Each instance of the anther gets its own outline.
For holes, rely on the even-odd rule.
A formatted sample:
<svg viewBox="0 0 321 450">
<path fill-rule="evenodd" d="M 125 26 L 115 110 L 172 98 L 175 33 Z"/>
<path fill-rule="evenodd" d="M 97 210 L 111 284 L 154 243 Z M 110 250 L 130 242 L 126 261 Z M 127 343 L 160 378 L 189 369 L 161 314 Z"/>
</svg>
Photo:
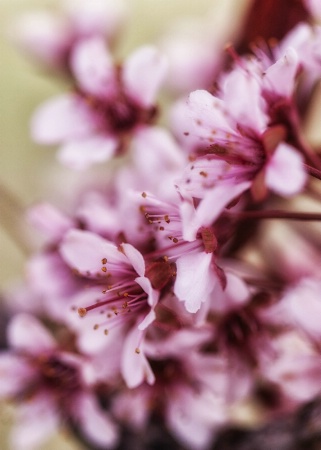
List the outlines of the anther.
<svg viewBox="0 0 321 450">
<path fill-rule="evenodd" d="M 80 317 L 84 317 L 87 313 L 87 312 L 86 308 L 78 308 L 78 313 Z"/>
</svg>

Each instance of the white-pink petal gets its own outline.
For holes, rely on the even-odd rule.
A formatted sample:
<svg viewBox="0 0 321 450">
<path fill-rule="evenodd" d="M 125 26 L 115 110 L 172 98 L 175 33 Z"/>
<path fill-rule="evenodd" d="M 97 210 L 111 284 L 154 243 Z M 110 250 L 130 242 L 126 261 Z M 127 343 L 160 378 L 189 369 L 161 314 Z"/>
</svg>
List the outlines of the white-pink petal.
<svg viewBox="0 0 321 450">
<path fill-rule="evenodd" d="M 297 53 L 293 48 L 289 48 L 284 55 L 274 64 L 268 68 L 263 79 L 263 85 L 265 89 L 282 97 L 288 98 L 293 95 L 294 86 L 297 73 L 299 65 L 299 59 Z"/>
<path fill-rule="evenodd" d="M 151 283 L 149 279 L 145 277 L 137 277 L 135 280 L 142 288 L 148 295 L 148 303 L 151 308 L 149 312 L 138 326 L 139 331 L 140 330 L 145 330 L 156 318 L 155 307 L 157 304 L 159 297 L 159 292 L 152 288 L 152 287 Z"/>
<path fill-rule="evenodd" d="M 249 188 L 250 184 L 249 182 L 242 182 L 244 183 L 225 185 L 219 185 L 207 191 L 196 210 L 195 210 L 190 201 L 183 201 L 180 206 L 181 218 L 182 218 L 183 238 L 188 241 L 192 241 L 196 239 L 196 235 L 200 227 L 208 227 L 217 219 L 227 205 L 234 199 L 240 195 Z"/>
<path fill-rule="evenodd" d="M 69 266 L 77 270 L 84 275 L 89 277 L 92 275 L 96 277 L 97 273 L 103 274 L 105 272 L 101 270 L 103 266 L 102 260 L 106 257 L 108 265 L 108 259 L 114 263 L 123 263 L 128 265 L 128 259 L 119 251 L 115 245 L 107 241 L 101 237 L 91 232 L 79 230 L 71 230 L 64 238 L 60 247 L 60 254 Z"/>
<path fill-rule="evenodd" d="M 310 12 L 314 17 L 316 20 L 320 21 L 321 19 L 321 4 L 320 0 L 305 0 L 305 3 L 308 8 L 309 8 Z"/>
<path fill-rule="evenodd" d="M 0 354 L 0 377 L 1 381 L 0 386 L 0 398 L 8 398 L 18 393 L 28 384 L 29 380 L 36 379 L 37 375 L 35 370 L 21 357 L 11 354 L 8 352 L 4 352 Z"/>
<path fill-rule="evenodd" d="M 285 295 L 282 302 L 287 309 L 287 315 L 296 325 L 317 340 L 321 340 L 321 328 L 320 324 L 321 320 L 321 300 L 320 296 L 321 288 L 321 281 L 317 279 L 303 279 L 301 282 Z"/>
<path fill-rule="evenodd" d="M 72 139 L 82 138 L 90 134 L 96 127 L 95 119 L 90 109 L 80 97 L 72 94 L 65 94 L 48 101 L 38 108 L 32 118 L 31 125 L 31 134 L 33 139 L 38 143 L 47 145 L 56 144 Z"/>
<path fill-rule="evenodd" d="M 51 402 L 50 398 L 42 394 L 32 398 L 31 402 L 26 402 L 20 405 L 17 412 L 17 422 L 11 433 L 11 448 L 15 450 L 33 450 L 46 441 L 56 432 L 59 426 L 59 419 L 58 414 Z"/>
<path fill-rule="evenodd" d="M 187 311 L 193 313 L 197 312 L 200 308 L 202 303 L 207 301 L 211 294 L 217 281 L 217 278 L 212 265 L 212 259 L 213 255 L 203 252 L 199 252 L 197 253 L 192 253 L 179 257 L 176 262 L 177 270 L 177 274 L 174 288 L 174 292 L 180 301 L 184 301 Z"/>
<path fill-rule="evenodd" d="M 155 381 L 155 377 L 150 366 L 150 365 L 143 352 L 142 331 L 139 330 L 136 324 L 129 333 L 128 333 L 124 344 L 121 361 L 121 373 L 126 383 L 129 388 L 135 388 L 145 381 L 149 384 L 153 384 Z"/>
<path fill-rule="evenodd" d="M 197 135 L 198 137 L 208 139 L 212 143 L 214 135 L 217 138 L 223 135 L 226 140 L 226 133 L 233 135 L 235 134 L 235 130 L 231 126 L 231 120 L 227 115 L 225 105 L 223 101 L 204 90 L 198 90 L 193 92 L 189 95 L 187 113 L 193 120 L 193 134 Z"/>
<path fill-rule="evenodd" d="M 24 51 L 41 62 L 55 69 L 59 68 L 62 62 L 62 58 L 66 51 L 71 39 L 71 30 L 67 27 L 65 22 L 56 16 L 46 11 L 38 11 L 25 14 L 14 24 L 12 31 L 13 38 Z"/>
<path fill-rule="evenodd" d="M 89 39 L 85 39 L 76 45 L 71 56 L 71 64 L 72 70 L 81 89 L 88 93 L 98 97 L 107 98 L 113 94 L 116 88 L 116 82 L 113 61 L 111 56 L 106 47 L 105 42 L 101 37 L 93 37 Z"/>
<path fill-rule="evenodd" d="M 29 354 L 37 354 L 46 351 L 51 351 L 56 347 L 56 343 L 53 337 L 45 327 L 34 317 L 28 314 L 22 313 L 14 316 L 8 327 L 8 340 L 10 344 L 14 349 L 24 351 Z"/>
<path fill-rule="evenodd" d="M 208 449 L 216 428 L 224 424 L 227 418 L 227 411 L 226 407 L 223 403 L 221 397 L 214 394 L 209 389 L 198 392 L 185 387 L 176 389 L 172 396 L 167 408 L 166 419 L 169 428 L 177 439 L 191 449 L 203 450 Z"/>
<path fill-rule="evenodd" d="M 242 69 L 235 69 L 227 75 L 225 81 L 223 98 L 226 103 L 226 107 L 237 123 L 252 129 L 259 133 L 260 133 L 267 127 L 268 118 L 264 110 L 264 104 L 261 93 L 261 87 L 255 76 L 251 73 L 246 72 Z"/>
<path fill-rule="evenodd" d="M 167 60 L 154 46 L 145 46 L 132 53 L 124 63 L 122 77 L 124 86 L 126 93 L 144 107 L 151 107 L 155 102 L 156 96 L 160 87 L 164 80 L 167 70 Z"/>
<path fill-rule="evenodd" d="M 61 147 L 58 153 L 57 157 L 60 163 L 72 169 L 81 171 L 86 169 L 92 165 L 109 160 L 115 153 L 117 146 L 117 141 L 113 137 L 106 135 L 93 134 L 92 136 L 77 140 L 72 140 Z"/>
<path fill-rule="evenodd" d="M 268 164 L 266 168 L 266 175 L 265 179 L 267 187 L 277 193 L 283 196 L 292 196 L 302 191 L 307 180 L 307 174 L 304 168 L 302 156 L 292 147 L 284 143 L 280 143 Z"/>
<path fill-rule="evenodd" d="M 63 5 L 62 5 L 74 31 L 79 36 L 102 35 L 112 39 L 122 24 L 126 16 L 126 6 L 123 0 L 64 0 Z"/>
<path fill-rule="evenodd" d="M 125 254 L 131 264 L 139 276 L 143 277 L 145 273 L 145 262 L 143 257 L 141 253 L 133 246 L 131 244 L 123 243 L 121 246 L 124 254 Z"/>
<path fill-rule="evenodd" d="M 61 238 L 65 232 L 73 226 L 73 221 L 68 217 L 61 211 L 49 203 L 43 202 L 30 208 L 27 213 L 27 218 L 29 222 L 44 234 L 46 238 L 52 241 L 55 241 Z"/>
<path fill-rule="evenodd" d="M 90 441 L 92 443 L 100 447 L 111 449 L 116 446 L 118 439 L 118 431 L 116 426 L 107 413 L 102 411 L 93 395 L 82 393 L 75 401 L 74 415 L 76 419 L 78 419 L 81 430 Z"/>
</svg>

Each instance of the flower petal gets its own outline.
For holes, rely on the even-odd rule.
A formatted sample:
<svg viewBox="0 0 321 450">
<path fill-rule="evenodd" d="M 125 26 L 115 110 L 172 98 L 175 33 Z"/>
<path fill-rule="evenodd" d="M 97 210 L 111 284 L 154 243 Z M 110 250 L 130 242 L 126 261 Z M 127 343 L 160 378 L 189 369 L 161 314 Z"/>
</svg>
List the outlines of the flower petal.
<svg viewBox="0 0 321 450">
<path fill-rule="evenodd" d="M 295 80 L 299 65 L 299 61 L 297 53 L 293 48 L 289 48 L 286 52 L 283 57 L 279 59 L 276 63 L 269 67 L 266 72 L 264 78 L 264 85 L 265 89 L 281 97 L 287 98 L 291 97 L 293 93 Z"/>
<path fill-rule="evenodd" d="M 190 93 L 188 100 L 188 108 L 187 112 L 193 120 L 193 134 L 197 135 L 198 137 L 207 139 L 209 142 L 213 142 L 213 136 L 216 139 L 223 137 L 225 141 L 227 133 L 231 135 L 235 134 L 225 110 L 225 106 L 223 101 L 204 90 L 198 90 Z"/>
<path fill-rule="evenodd" d="M 75 401 L 74 415 L 75 415 L 79 422 L 80 428 L 87 438 L 89 438 L 90 442 L 100 447 L 107 448 L 112 448 L 116 445 L 118 438 L 117 428 L 107 413 L 102 411 L 93 395 L 87 394 L 80 394 Z"/>
<path fill-rule="evenodd" d="M 105 98 L 113 94 L 116 87 L 116 83 L 113 62 L 111 56 L 107 50 L 104 40 L 98 37 L 94 37 L 82 41 L 75 47 L 71 56 L 71 66 L 78 83 L 82 90 L 92 95 Z"/>
<path fill-rule="evenodd" d="M 266 176 L 265 180 L 268 187 L 275 192 L 286 197 L 294 195 L 300 192 L 303 188 L 307 179 L 307 175 L 304 169 L 302 156 L 294 149 L 290 146 L 282 142 L 277 148 L 269 162 L 266 169 Z"/>
<path fill-rule="evenodd" d="M 128 95 L 132 97 L 139 104 L 145 107 L 149 107 L 153 105 L 158 91 L 165 77 L 167 69 L 167 60 L 159 53 L 157 49 L 151 46 L 145 46 L 132 53 L 126 61 L 123 67 L 123 72 L 122 76 L 125 89 Z"/>
<path fill-rule="evenodd" d="M 143 352 L 143 343 L 139 344 L 142 339 L 142 332 L 138 328 L 136 324 L 128 334 L 124 344 L 121 363 L 121 372 L 126 383 L 129 388 L 134 388 L 138 386 L 146 380 L 148 384 L 153 384 L 155 381 L 155 377 L 149 364 Z M 137 351 L 138 345 L 139 347 L 139 351 Z"/>
<path fill-rule="evenodd" d="M 1 381 L 0 386 L 0 398 L 8 398 L 16 394 L 28 384 L 28 381 L 37 376 L 31 366 L 25 362 L 23 358 L 9 353 L 0 353 L 0 377 Z"/>
<path fill-rule="evenodd" d="M 35 354 L 54 349 L 56 346 L 55 340 L 45 327 L 34 317 L 28 314 L 22 313 L 14 316 L 9 324 L 8 331 L 8 340 L 11 346 L 15 349 L 23 351 L 30 354 Z"/>
<path fill-rule="evenodd" d="M 97 276 L 98 273 L 102 275 L 102 260 L 105 258 L 113 262 L 114 263 L 123 263 L 128 264 L 127 259 L 117 248 L 115 245 L 95 234 L 87 231 L 76 230 L 72 230 L 67 233 L 60 247 L 60 252 L 63 258 L 68 265 L 87 277 L 93 276 Z"/>
<path fill-rule="evenodd" d="M 70 139 L 81 138 L 91 133 L 96 128 L 94 117 L 91 111 L 79 96 L 71 94 L 60 96 L 48 101 L 37 109 L 32 119 L 31 126 L 31 131 L 32 137 L 37 143 L 49 145 L 59 143 Z"/>
<path fill-rule="evenodd" d="M 50 204 L 51 203 L 42 202 L 29 209 L 27 213 L 27 217 L 30 223 L 43 233 L 49 241 L 55 241 L 61 238 L 65 232 L 73 226 L 73 222 L 70 218 L 57 208 Z"/>
<path fill-rule="evenodd" d="M 197 209 L 193 211 L 194 208 L 190 201 L 184 201 L 180 206 L 182 221 L 184 239 L 188 241 L 192 241 L 196 239 L 196 235 L 200 227 L 204 226 L 205 227 L 210 226 L 218 217 L 223 211 L 226 206 L 235 198 L 242 194 L 245 190 L 249 188 L 250 184 L 249 182 L 243 182 L 243 183 L 227 185 L 219 185 L 207 191 L 204 196 Z"/>
<path fill-rule="evenodd" d="M 195 313 L 200 309 L 201 303 L 206 301 L 209 297 L 217 281 L 217 278 L 212 266 L 212 259 L 213 255 L 202 252 L 185 255 L 176 260 L 177 272 L 176 281 L 174 287 L 174 292 L 178 299 L 185 302 L 185 306 L 188 312 Z"/>
<path fill-rule="evenodd" d="M 141 253 L 133 246 L 131 244 L 123 243 L 122 245 L 121 243 L 121 248 L 128 259 L 139 276 L 143 277 L 145 273 L 145 262 L 143 257 Z"/>
<path fill-rule="evenodd" d="M 17 425 L 12 429 L 11 440 L 12 448 L 16 450 L 32 450 L 49 439 L 51 435 L 57 431 L 59 424 L 59 417 L 50 400 L 51 399 L 44 395 L 38 395 L 37 397 L 33 397 L 31 401 L 20 405 L 17 414 Z"/>
<path fill-rule="evenodd" d="M 58 153 L 57 158 L 62 164 L 74 170 L 84 170 L 93 164 L 103 162 L 109 159 L 113 156 L 117 146 L 117 141 L 111 137 L 107 136 L 101 136 L 97 135 L 87 139 L 72 141 L 63 146 Z"/>
</svg>

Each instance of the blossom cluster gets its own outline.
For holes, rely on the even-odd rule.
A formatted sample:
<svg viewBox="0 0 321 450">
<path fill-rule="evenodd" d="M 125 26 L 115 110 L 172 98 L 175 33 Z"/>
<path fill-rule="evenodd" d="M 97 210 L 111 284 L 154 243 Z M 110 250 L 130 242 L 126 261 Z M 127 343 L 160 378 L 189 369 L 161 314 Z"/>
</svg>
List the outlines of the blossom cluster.
<svg viewBox="0 0 321 450">
<path fill-rule="evenodd" d="M 119 0 L 83 0 L 76 7 L 67 1 L 60 17 L 41 12 L 29 16 L 20 23 L 20 42 L 40 66 L 68 79 L 67 91 L 41 105 L 31 119 L 31 135 L 37 144 L 58 146 L 57 160 L 78 174 L 80 180 L 99 165 L 106 169 L 106 178 L 88 183 L 74 193 L 72 205 L 67 208 L 44 201 L 28 210 L 28 219 L 43 238 L 43 247 L 28 258 L 25 281 L 7 295 L 12 317 L 7 328 L 8 349 L 0 354 L 0 396 L 17 404 L 17 423 L 11 435 L 14 450 L 37 448 L 60 426 L 68 427 L 93 448 L 117 449 L 124 429 L 144 434 L 155 420 L 185 449 L 208 450 L 220 429 L 234 421 L 236 409 L 248 404 L 265 420 L 293 409 L 320 394 L 321 307 L 320 240 L 312 226 L 299 227 L 300 221 L 320 220 L 319 214 L 298 209 L 298 199 L 321 200 L 316 179 L 321 179 L 321 158 L 304 137 L 304 108 L 308 105 L 321 74 L 321 27 L 315 24 L 321 15 L 320 5 L 315 1 L 306 2 L 311 21 L 298 23 L 279 41 L 254 42 L 247 54 L 238 54 L 232 45 L 210 59 L 212 39 L 203 42 L 205 60 L 194 58 L 187 50 L 183 74 L 177 60 L 169 58 L 170 49 L 145 44 L 119 62 L 115 55 L 116 37 L 126 19 L 125 9 Z M 259 224 L 268 219 L 278 220 L 281 239 Z M 160 91 L 168 93 L 170 107 L 160 107 Z M 178 77 L 174 84 L 168 81 L 170 71 Z M 180 77 L 185 77 L 181 87 L 174 90 Z"/>
</svg>

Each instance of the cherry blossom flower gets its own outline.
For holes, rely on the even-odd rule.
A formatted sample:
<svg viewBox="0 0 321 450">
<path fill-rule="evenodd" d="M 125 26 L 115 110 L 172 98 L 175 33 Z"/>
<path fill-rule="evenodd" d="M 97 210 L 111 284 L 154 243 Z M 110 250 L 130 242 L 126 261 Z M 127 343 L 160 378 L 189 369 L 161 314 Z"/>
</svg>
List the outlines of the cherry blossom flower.
<svg viewBox="0 0 321 450">
<path fill-rule="evenodd" d="M 115 401 L 113 409 L 119 419 L 131 425 L 136 419 L 132 417 L 134 409 L 127 406 L 133 404 L 139 404 L 142 411 L 147 410 L 147 405 L 151 405 L 159 418 L 164 421 L 172 434 L 185 446 L 192 449 L 205 449 L 211 443 L 216 432 L 228 420 L 230 402 L 242 399 L 246 392 L 242 377 L 233 385 L 233 397 L 230 384 L 231 379 L 227 373 L 228 367 L 227 360 L 218 356 L 204 354 L 200 349 L 209 341 L 211 334 L 210 328 L 188 328 L 172 333 L 164 339 L 155 341 L 146 339 L 145 346 L 145 353 L 155 374 L 155 382 L 152 386 L 142 385 L 131 392 L 123 391 Z M 147 425 L 147 415 L 141 414 L 138 426 L 142 427 Z"/>
<path fill-rule="evenodd" d="M 76 80 L 77 92 L 63 95 L 47 102 L 35 113 L 32 123 L 32 137 L 40 144 L 63 144 L 58 154 L 58 159 L 67 166 L 77 170 L 84 169 L 93 163 L 97 163 L 110 159 L 113 155 L 122 151 L 129 137 L 152 121 L 156 113 L 155 98 L 166 72 L 166 61 L 153 46 L 142 47 L 131 54 L 120 68 L 114 65 L 112 58 L 102 39 L 95 37 L 81 41 L 74 47 L 71 57 L 71 67 Z"/>
<path fill-rule="evenodd" d="M 187 311 L 194 313 L 200 309 L 202 302 L 206 304 L 217 282 L 224 282 L 224 277 L 214 261 L 213 254 L 217 248 L 217 239 L 213 230 L 212 225 L 222 212 L 228 203 L 248 188 L 248 183 L 242 183 L 238 186 L 218 187 L 209 191 L 196 209 L 191 198 L 183 198 L 179 205 L 166 203 L 148 194 L 143 193 L 144 202 L 142 204 L 142 211 L 150 224 L 157 224 L 157 231 L 162 242 L 170 240 L 174 243 L 171 247 L 163 243 L 158 251 L 159 254 L 166 252 L 166 258 L 175 261 L 176 267 L 176 278 L 174 286 L 174 292 L 180 301 L 184 301 Z"/>
<path fill-rule="evenodd" d="M 283 127 L 276 125 L 269 128 L 268 109 L 263 97 L 262 86 L 258 81 L 256 76 L 241 68 L 237 68 L 224 77 L 224 82 L 220 97 L 216 97 L 206 91 L 196 91 L 190 94 L 188 105 L 191 119 L 191 128 L 189 134 L 198 136 L 208 146 L 203 155 L 190 164 L 181 183 L 193 195 L 194 189 L 198 197 L 218 183 L 239 183 L 246 180 L 252 181 L 252 193 L 257 200 L 266 197 L 267 188 L 285 196 L 291 196 L 301 191 L 306 181 L 306 175 L 303 165 L 303 158 L 295 149 L 284 142 L 285 134 Z M 274 70 L 271 66 L 266 73 L 265 84 L 278 97 L 282 94 L 289 95 L 282 87 L 280 91 L 273 89 L 273 80 L 279 70 L 277 66 Z M 292 167 L 290 179 L 288 175 L 288 163 Z M 287 175 L 287 183 L 282 182 Z M 280 61 L 276 65 L 284 63 Z M 294 75 L 292 70 L 290 77 Z"/>
<path fill-rule="evenodd" d="M 130 244 L 122 243 L 119 247 L 93 233 L 87 231 L 71 230 L 64 238 L 60 247 L 60 252 L 63 259 L 78 277 L 86 279 L 89 287 L 74 297 L 73 301 L 78 308 L 78 313 L 82 318 L 90 314 L 95 322 L 94 329 L 103 329 L 101 335 L 103 339 L 116 324 L 135 320 L 140 316 L 141 318 L 138 328 L 142 333 L 155 319 L 155 307 L 158 301 L 159 292 L 152 287 L 151 281 L 145 276 L 145 262 L 141 253 Z M 92 333 L 92 327 L 88 327 L 88 331 Z M 139 338 L 135 346 L 139 348 Z M 88 305 L 90 297 L 93 303 Z M 96 337 L 97 345 L 101 341 Z"/>
<path fill-rule="evenodd" d="M 320 393 L 320 382 L 321 366 L 318 353 L 314 351 L 309 342 L 293 329 L 270 340 L 274 351 L 270 358 L 265 358 L 264 363 L 262 360 L 261 370 L 262 376 L 279 387 L 284 398 L 281 398 L 285 408 L 292 408 L 298 404 L 300 404 L 313 398 Z"/>
<path fill-rule="evenodd" d="M 92 376 L 88 377 L 88 364 L 78 355 L 72 354 L 60 349 L 50 333 L 35 317 L 25 314 L 18 314 L 12 320 L 8 329 L 8 338 L 11 350 L 0 355 L 1 388 L 1 397 L 10 398 L 21 403 L 18 413 L 17 424 L 12 434 L 12 444 L 15 449 L 32 449 L 41 444 L 65 422 L 70 422 L 79 427 L 88 440 L 94 444 L 113 448 L 117 441 L 117 429 L 108 414 L 101 409 L 92 389 Z"/>
<path fill-rule="evenodd" d="M 97 36 L 99 36 L 105 39 L 111 44 L 124 21 L 126 13 L 125 4 L 120 0 L 83 0 L 80 2 L 73 0 L 63 0 L 61 3 L 61 11 L 54 13 L 48 10 L 41 10 L 27 13 L 18 20 L 14 27 L 14 39 L 23 50 L 34 59 L 52 70 L 58 70 L 68 73 L 70 70 L 70 55 L 73 49 L 81 40 Z"/>
</svg>

